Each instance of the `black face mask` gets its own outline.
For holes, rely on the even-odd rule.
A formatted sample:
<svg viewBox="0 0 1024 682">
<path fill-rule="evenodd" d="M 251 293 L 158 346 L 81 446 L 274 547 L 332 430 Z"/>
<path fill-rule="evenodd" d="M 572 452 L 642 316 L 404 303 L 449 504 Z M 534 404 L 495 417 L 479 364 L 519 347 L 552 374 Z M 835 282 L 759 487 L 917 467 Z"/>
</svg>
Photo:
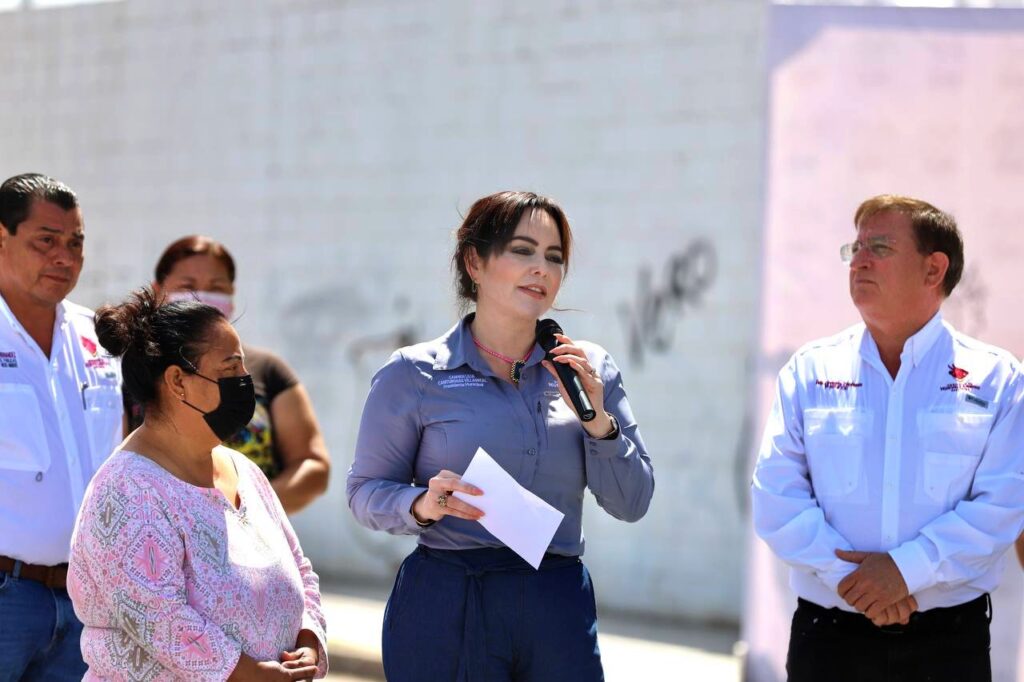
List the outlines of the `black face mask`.
<svg viewBox="0 0 1024 682">
<path fill-rule="evenodd" d="M 222 378 L 216 381 L 194 371 L 195 375 L 218 385 L 220 397 L 220 403 L 214 410 L 206 412 L 186 401 L 182 402 L 203 414 L 204 419 L 215 435 L 223 442 L 248 424 L 254 413 L 256 402 L 253 381 L 251 375 Z"/>
</svg>

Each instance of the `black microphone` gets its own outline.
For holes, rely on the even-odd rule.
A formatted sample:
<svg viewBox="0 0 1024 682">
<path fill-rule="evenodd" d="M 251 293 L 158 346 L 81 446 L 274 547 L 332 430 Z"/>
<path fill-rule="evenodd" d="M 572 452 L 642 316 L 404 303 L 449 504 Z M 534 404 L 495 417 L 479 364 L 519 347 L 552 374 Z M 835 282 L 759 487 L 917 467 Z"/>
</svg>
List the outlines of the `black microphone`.
<svg viewBox="0 0 1024 682">
<path fill-rule="evenodd" d="M 536 341 L 546 353 L 545 359 L 552 362 L 561 383 L 569 397 L 581 421 L 586 422 L 593 420 L 597 415 L 583 386 L 580 378 L 574 369 L 569 365 L 554 361 L 555 356 L 550 352 L 560 343 L 555 339 L 554 334 L 565 334 L 557 322 L 552 319 L 545 319 L 537 322 L 536 327 Z"/>
</svg>

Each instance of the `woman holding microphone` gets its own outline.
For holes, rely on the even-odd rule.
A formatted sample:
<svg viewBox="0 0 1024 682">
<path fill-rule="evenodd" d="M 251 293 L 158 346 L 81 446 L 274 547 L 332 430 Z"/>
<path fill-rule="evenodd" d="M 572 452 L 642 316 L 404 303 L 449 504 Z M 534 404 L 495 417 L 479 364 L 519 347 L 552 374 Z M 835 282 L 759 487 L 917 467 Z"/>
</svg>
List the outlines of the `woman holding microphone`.
<svg viewBox="0 0 1024 682">
<path fill-rule="evenodd" d="M 555 300 L 569 261 L 573 238 L 565 214 L 552 200 L 529 192 L 501 192 L 476 201 L 459 229 L 453 261 L 459 298 L 476 309 L 440 338 L 397 350 L 374 378 L 365 405 L 347 489 L 349 505 L 359 522 L 372 529 L 418 536 L 418 548 L 402 563 L 384 620 L 383 653 L 386 675 L 391 682 L 594 681 L 604 679 L 596 637 L 596 613 L 590 576 L 580 559 L 584 548 L 581 519 L 584 491 L 589 488 L 600 506 L 617 519 L 636 521 L 646 513 L 654 488 L 652 468 L 613 360 L 602 347 L 558 334 L 553 360 L 572 369 L 579 377 L 597 416 L 582 423 L 535 338 L 537 323 Z M 537 571 L 480 526 L 481 511 L 451 493 L 486 494 L 459 478 L 481 446 L 519 483 L 565 514 Z"/>
</svg>

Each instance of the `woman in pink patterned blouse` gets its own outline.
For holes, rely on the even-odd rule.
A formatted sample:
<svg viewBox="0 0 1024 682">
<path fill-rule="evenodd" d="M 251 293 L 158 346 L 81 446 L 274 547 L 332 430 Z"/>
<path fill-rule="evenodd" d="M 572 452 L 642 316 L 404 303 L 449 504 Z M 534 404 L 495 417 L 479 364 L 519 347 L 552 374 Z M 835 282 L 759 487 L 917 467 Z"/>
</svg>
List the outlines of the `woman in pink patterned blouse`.
<svg viewBox="0 0 1024 682">
<path fill-rule="evenodd" d="M 82 651 L 89 668 L 84 680 L 135 681 L 193 680 L 254 682 L 314 679 L 326 675 L 325 625 L 320 606 L 318 580 L 264 474 L 245 457 L 219 444 L 252 417 L 254 402 L 251 378 L 246 374 L 238 335 L 217 308 L 190 301 L 158 306 L 151 292 L 144 289 L 119 306 L 100 308 L 95 322 L 100 343 L 113 354 L 121 357 L 126 389 L 147 408 L 145 421 L 102 466 L 87 491 L 73 537 L 67 588 L 83 624 Z"/>
</svg>

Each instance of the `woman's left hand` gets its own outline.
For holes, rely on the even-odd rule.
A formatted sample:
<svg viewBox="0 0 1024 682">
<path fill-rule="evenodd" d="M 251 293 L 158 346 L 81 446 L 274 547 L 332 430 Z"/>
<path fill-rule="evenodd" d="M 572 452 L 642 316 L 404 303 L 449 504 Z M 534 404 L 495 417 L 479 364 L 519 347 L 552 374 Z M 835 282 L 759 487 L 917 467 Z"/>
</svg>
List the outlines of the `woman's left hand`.
<svg viewBox="0 0 1024 682">
<path fill-rule="evenodd" d="M 318 665 L 318 653 L 316 648 L 307 646 L 303 646 L 291 651 L 282 652 L 280 659 L 283 667 L 288 670 L 301 668 Z"/>
<path fill-rule="evenodd" d="M 610 417 L 604 409 L 603 399 L 604 385 L 600 376 L 590 363 L 584 351 L 573 343 L 572 339 L 562 334 L 554 334 L 559 344 L 551 351 L 555 362 L 568 365 L 577 373 L 596 413 L 595 418 L 588 422 L 581 422 L 582 427 L 591 437 L 600 438 L 610 433 L 613 427 Z M 541 362 L 555 379 L 563 399 L 568 406 L 576 413 L 575 408 L 556 372 L 551 361 L 545 360 Z"/>
</svg>

